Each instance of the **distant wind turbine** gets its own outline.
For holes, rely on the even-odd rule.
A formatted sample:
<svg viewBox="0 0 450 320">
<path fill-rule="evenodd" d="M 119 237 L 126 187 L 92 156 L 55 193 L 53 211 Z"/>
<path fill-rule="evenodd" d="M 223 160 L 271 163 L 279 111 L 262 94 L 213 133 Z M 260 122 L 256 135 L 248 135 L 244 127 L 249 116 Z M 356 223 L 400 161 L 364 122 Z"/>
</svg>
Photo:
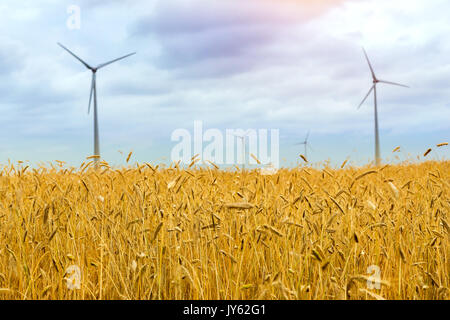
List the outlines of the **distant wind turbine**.
<svg viewBox="0 0 450 320">
<path fill-rule="evenodd" d="M 241 139 L 242 143 L 242 162 L 243 170 L 245 167 L 245 163 L 246 155 L 245 157 L 246 145 L 246 138 L 250 132 L 250 130 L 246 130 L 242 135 L 235 134 L 233 135 L 240 139 Z"/>
<path fill-rule="evenodd" d="M 373 69 L 367 54 L 363 47 L 364 54 L 368 63 L 371 73 L 373 80 L 373 85 L 363 100 L 358 107 L 359 109 L 371 93 L 374 90 L 374 99 L 375 105 L 374 103 L 375 125 L 375 157 L 376 165 L 379 166 L 381 161 L 380 158 L 379 132 L 378 122 L 377 99 L 377 87 L 376 87 L 378 83 L 382 83 L 394 85 L 409 88 L 408 86 L 402 84 L 381 80 L 376 77 Z"/>
<path fill-rule="evenodd" d="M 308 141 L 309 136 L 310 132 L 311 131 L 308 131 L 306 137 L 304 141 L 296 144 L 294 145 L 304 145 L 304 152 L 305 158 L 307 158 L 308 160 L 307 153 L 307 148 L 309 148 L 312 152 L 313 150 L 310 145 Z"/>
<path fill-rule="evenodd" d="M 98 122 L 97 99 L 96 72 L 100 69 L 106 66 L 135 54 L 137 53 L 135 52 L 99 65 L 95 67 L 93 67 L 88 64 L 60 43 L 57 44 L 78 60 L 88 69 L 92 71 L 92 78 L 90 95 L 88 109 L 88 113 L 89 115 L 92 98 L 93 96 L 94 102 L 94 150 L 95 160 L 97 162 L 100 156 L 99 137 Z"/>
</svg>

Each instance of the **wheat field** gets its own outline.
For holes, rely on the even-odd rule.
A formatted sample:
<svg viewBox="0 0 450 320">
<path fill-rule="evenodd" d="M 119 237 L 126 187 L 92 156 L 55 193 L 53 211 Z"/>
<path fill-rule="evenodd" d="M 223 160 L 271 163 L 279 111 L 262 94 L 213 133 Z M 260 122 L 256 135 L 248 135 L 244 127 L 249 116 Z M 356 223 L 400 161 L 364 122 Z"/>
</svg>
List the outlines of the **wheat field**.
<svg viewBox="0 0 450 320">
<path fill-rule="evenodd" d="M 382 167 L 307 168 L 281 169 L 272 175 L 261 175 L 258 170 L 237 171 L 208 168 L 160 168 L 145 164 L 116 170 L 103 161 L 96 169 L 90 161 L 79 168 L 66 168 L 62 164 L 36 169 L 10 165 L 2 167 L 0 178 L 0 299 L 412 299 L 450 299 L 449 268 L 449 207 L 450 161 L 430 161 L 417 164 L 386 165 Z"/>
</svg>

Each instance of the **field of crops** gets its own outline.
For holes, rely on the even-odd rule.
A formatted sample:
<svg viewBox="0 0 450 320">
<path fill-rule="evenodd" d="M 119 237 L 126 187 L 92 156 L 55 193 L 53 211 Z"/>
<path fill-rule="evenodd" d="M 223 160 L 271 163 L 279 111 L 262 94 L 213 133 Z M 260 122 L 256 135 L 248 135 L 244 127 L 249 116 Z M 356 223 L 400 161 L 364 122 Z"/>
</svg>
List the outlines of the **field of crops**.
<svg viewBox="0 0 450 320">
<path fill-rule="evenodd" d="M 258 171 L 222 171 L 215 168 L 203 169 L 156 168 L 149 165 L 140 165 L 126 169 L 114 169 L 102 162 L 97 170 L 91 166 L 69 169 L 61 167 L 35 169 L 9 166 L 2 168 L 0 179 L 0 299 L 450 299 L 450 246 L 449 209 L 450 161 L 375 167 L 332 169 L 314 169 L 310 168 L 282 169 L 272 175 L 263 175 Z"/>
</svg>

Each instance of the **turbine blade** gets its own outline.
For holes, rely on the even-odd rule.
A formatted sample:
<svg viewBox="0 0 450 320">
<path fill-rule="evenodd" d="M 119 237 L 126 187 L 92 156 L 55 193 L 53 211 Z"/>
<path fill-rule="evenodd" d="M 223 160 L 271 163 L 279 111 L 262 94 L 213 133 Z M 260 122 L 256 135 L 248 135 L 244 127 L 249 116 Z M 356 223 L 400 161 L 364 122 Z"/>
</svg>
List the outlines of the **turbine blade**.
<svg viewBox="0 0 450 320">
<path fill-rule="evenodd" d="M 90 113 L 90 109 L 91 105 L 92 97 L 94 93 L 94 73 L 92 77 L 91 88 L 89 100 L 88 110 L 88 114 Z"/>
<path fill-rule="evenodd" d="M 300 145 L 304 145 L 305 143 L 306 142 L 302 142 L 294 144 L 295 146 Z"/>
<path fill-rule="evenodd" d="M 374 84 L 370 89 L 369 91 L 358 107 L 357 109 L 359 109 L 366 100 L 372 91 L 374 90 L 375 86 Z"/>
<path fill-rule="evenodd" d="M 310 131 L 308 131 L 305 139 L 305 143 L 307 143 L 309 137 Z"/>
<path fill-rule="evenodd" d="M 311 151 L 315 151 L 314 150 L 308 143 L 307 146 Z"/>
<path fill-rule="evenodd" d="M 93 68 L 88 64 L 80 58 L 67 48 L 60 43 L 58 42 L 57 44 L 78 60 L 87 68 L 91 70 L 93 70 Z"/>
<path fill-rule="evenodd" d="M 382 83 L 394 85 L 404 87 L 409 88 L 411 87 L 401 84 L 392 82 L 381 80 L 378 81 L 381 83 Z"/>
<path fill-rule="evenodd" d="M 363 47 L 363 51 L 369 66 L 373 79 L 377 79 L 376 78 L 373 68 L 371 64 L 368 56 L 364 48 Z"/>
<path fill-rule="evenodd" d="M 108 65 L 118 61 L 126 58 L 135 54 L 137 53 L 135 52 L 133 53 L 131 53 L 122 57 L 118 58 L 108 62 L 98 65 L 97 69 L 99 69 L 104 67 Z"/>
</svg>

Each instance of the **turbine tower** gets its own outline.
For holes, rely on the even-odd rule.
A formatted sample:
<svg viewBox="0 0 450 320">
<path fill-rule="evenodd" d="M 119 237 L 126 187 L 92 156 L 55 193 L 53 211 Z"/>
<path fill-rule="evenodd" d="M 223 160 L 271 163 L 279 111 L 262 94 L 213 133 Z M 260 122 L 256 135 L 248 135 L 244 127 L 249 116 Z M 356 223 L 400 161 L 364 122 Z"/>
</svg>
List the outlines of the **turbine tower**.
<svg viewBox="0 0 450 320">
<path fill-rule="evenodd" d="M 382 83 L 394 85 L 409 88 L 408 86 L 402 84 L 381 80 L 376 77 L 374 71 L 367 54 L 363 47 L 363 51 L 369 66 L 373 80 L 373 84 L 369 91 L 363 100 L 358 107 L 359 109 L 371 93 L 374 90 L 374 110 L 375 132 L 375 161 L 377 166 L 379 166 L 381 161 L 380 155 L 379 132 L 378 120 L 377 101 L 377 84 Z"/>
<path fill-rule="evenodd" d="M 92 100 L 93 97 L 94 103 L 94 155 L 97 156 L 94 160 L 95 160 L 96 164 L 100 157 L 99 135 L 98 122 L 97 97 L 96 74 L 98 70 L 106 66 L 135 54 L 136 52 L 131 53 L 122 57 L 106 62 L 95 67 L 93 67 L 88 64 L 60 43 L 57 44 L 78 60 L 88 69 L 91 70 L 92 74 L 91 88 L 89 100 L 88 110 L 88 114 L 90 113 L 90 109 Z"/>
<path fill-rule="evenodd" d="M 309 144 L 308 141 L 309 136 L 310 132 L 311 131 L 308 131 L 306 137 L 304 141 L 296 144 L 294 145 L 304 145 L 304 154 L 306 158 L 308 158 L 307 155 L 307 148 L 309 148 L 312 152 L 313 150 Z"/>
</svg>

